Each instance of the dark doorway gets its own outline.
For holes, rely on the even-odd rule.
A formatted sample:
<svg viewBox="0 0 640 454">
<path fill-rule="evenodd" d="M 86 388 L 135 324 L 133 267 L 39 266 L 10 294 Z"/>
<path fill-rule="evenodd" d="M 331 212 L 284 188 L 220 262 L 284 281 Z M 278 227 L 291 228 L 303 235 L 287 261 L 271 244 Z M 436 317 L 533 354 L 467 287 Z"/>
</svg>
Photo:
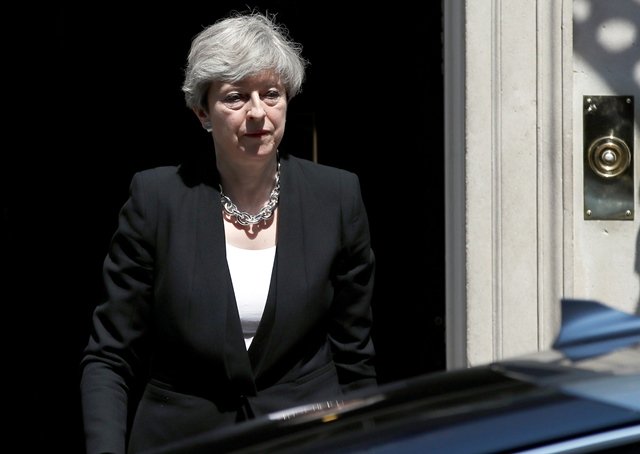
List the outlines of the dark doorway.
<svg viewBox="0 0 640 454">
<path fill-rule="evenodd" d="M 182 70 L 192 36 L 232 9 L 251 7 L 277 14 L 278 21 L 286 24 L 292 37 L 304 45 L 303 55 L 311 62 L 303 92 L 291 102 L 284 147 L 300 157 L 311 157 L 311 133 L 316 129 L 318 161 L 359 173 L 371 224 L 372 240 L 378 262 L 374 311 L 379 378 L 383 383 L 445 368 L 444 319 L 444 173 L 441 2 L 425 2 L 420 6 L 407 2 L 354 6 L 350 2 L 230 1 L 214 2 L 196 9 L 189 5 L 140 9 L 103 4 L 99 6 L 52 7 L 43 21 L 52 29 L 49 35 L 38 37 L 40 63 L 48 69 L 34 81 L 40 119 L 36 135 L 23 137 L 23 149 L 12 166 L 27 171 L 28 176 L 10 176 L 4 193 L 19 192 L 4 208 L 5 246 L 16 276 L 12 285 L 30 297 L 26 317 L 34 317 L 31 334 L 20 342 L 27 352 L 40 351 L 55 340 L 55 346 L 37 357 L 21 355 L 25 385 L 30 388 L 31 407 L 42 409 L 34 426 L 43 431 L 49 448 L 82 449 L 79 419 L 77 362 L 88 335 L 89 313 L 102 300 L 101 265 L 133 172 L 153 166 L 178 163 L 185 150 L 209 145 L 193 114 L 186 109 L 181 92 Z"/>
</svg>

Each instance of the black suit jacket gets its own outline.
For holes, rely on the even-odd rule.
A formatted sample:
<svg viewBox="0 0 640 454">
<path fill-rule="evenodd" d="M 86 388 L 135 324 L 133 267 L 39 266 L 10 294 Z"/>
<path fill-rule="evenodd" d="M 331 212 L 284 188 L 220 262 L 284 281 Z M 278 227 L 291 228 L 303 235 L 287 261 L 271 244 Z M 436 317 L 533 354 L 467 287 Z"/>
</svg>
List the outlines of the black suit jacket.
<svg viewBox="0 0 640 454">
<path fill-rule="evenodd" d="M 82 382 L 83 417 L 88 453 L 123 452 L 129 436 L 129 452 L 138 452 L 258 415 L 306 403 L 338 398 L 349 390 L 375 384 L 374 350 L 370 335 L 374 258 L 370 245 L 369 225 L 356 174 L 289 156 L 281 158 L 281 191 L 278 213 L 277 251 L 264 315 L 248 352 L 245 347 L 227 261 L 219 191 L 215 178 L 207 180 L 200 168 L 191 173 L 184 167 L 164 167 L 140 172 L 131 180 L 130 197 L 120 212 L 119 224 L 103 267 L 108 301 L 96 308 L 93 318 L 93 330 L 82 361 Z M 146 377 L 139 402 L 132 397 L 138 378 Z"/>
</svg>

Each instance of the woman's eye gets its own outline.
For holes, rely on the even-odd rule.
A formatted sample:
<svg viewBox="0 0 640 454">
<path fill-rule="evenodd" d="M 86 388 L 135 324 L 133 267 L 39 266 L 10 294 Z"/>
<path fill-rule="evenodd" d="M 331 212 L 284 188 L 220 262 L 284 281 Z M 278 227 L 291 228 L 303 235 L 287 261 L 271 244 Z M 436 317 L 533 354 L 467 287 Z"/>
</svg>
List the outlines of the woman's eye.
<svg viewBox="0 0 640 454">
<path fill-rule="evenodd" d="M 241 94 L 237 93 L 228 93 L 223 99 L 223 103 L 229 107 L 234 108 L 235 106 L 235 108 L 239 107 L 243 105 L 245 101 L 245 99 Z"/>
<path fill-rule="evenodd" d="M 270 105 L 275 105 L 279 100 L 281 96 L 280 92 L 276 90 L 268 90 L 263 97 L 263 98 L 265 102 L 266 103 Z"/>
<path fill-rule="evenodd" d="M 243 107 L 248 102 L 250 102 L 251 96 L 250 94 L 246 94 L 239 92 L 233 92 L 226 94 L 221 101 L 230 109 L 238 109 Z M 277 105 L 281 98 L 281 92 L 275 89 L 270 89 L 263 93 L 260 98 L 266 105 L 271 106 Z"/>
</svg>

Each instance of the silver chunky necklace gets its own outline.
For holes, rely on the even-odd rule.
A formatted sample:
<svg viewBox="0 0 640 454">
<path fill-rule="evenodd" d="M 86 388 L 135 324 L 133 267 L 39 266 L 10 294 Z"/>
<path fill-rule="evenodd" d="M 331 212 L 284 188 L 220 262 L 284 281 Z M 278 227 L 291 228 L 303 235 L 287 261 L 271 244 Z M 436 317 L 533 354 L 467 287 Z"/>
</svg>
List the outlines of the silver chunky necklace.
<svg viewBox="0 0 640 454">
<path fill-rule="evenodd" d="M 269 199 L 257 214 L 253 215 L 238 209 L 237 205 L 223 192 L 222 185 L 219 185 L 221 200 L 222 205 L 226 213 L 236 218 L 237 222 L 242 225 L 247 226 L 254 225 L 267 220 L 272 216 L 274 211 L 277 206 L 279 201 L 280 185 L 279 181 L 280 177 L 280 163 L 278 160 L 274 187 L 270 194 Z"/>
</svg>

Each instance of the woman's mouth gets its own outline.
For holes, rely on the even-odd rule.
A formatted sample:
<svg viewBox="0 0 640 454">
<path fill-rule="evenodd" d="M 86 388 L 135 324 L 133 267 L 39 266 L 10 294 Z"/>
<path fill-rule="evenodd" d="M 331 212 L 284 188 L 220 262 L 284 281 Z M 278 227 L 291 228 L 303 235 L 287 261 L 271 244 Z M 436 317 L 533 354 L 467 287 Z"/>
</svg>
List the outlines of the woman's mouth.
<svg viewBox="0 0 640 454">
<path fill-rule="evenodd" d="M 258 138 L 268 134 L 269 132 L 265 130 L 262 130 L 258 131 L 249 133 L 245 133 L 245 136 L 249 137 Z"/>
</svg>

